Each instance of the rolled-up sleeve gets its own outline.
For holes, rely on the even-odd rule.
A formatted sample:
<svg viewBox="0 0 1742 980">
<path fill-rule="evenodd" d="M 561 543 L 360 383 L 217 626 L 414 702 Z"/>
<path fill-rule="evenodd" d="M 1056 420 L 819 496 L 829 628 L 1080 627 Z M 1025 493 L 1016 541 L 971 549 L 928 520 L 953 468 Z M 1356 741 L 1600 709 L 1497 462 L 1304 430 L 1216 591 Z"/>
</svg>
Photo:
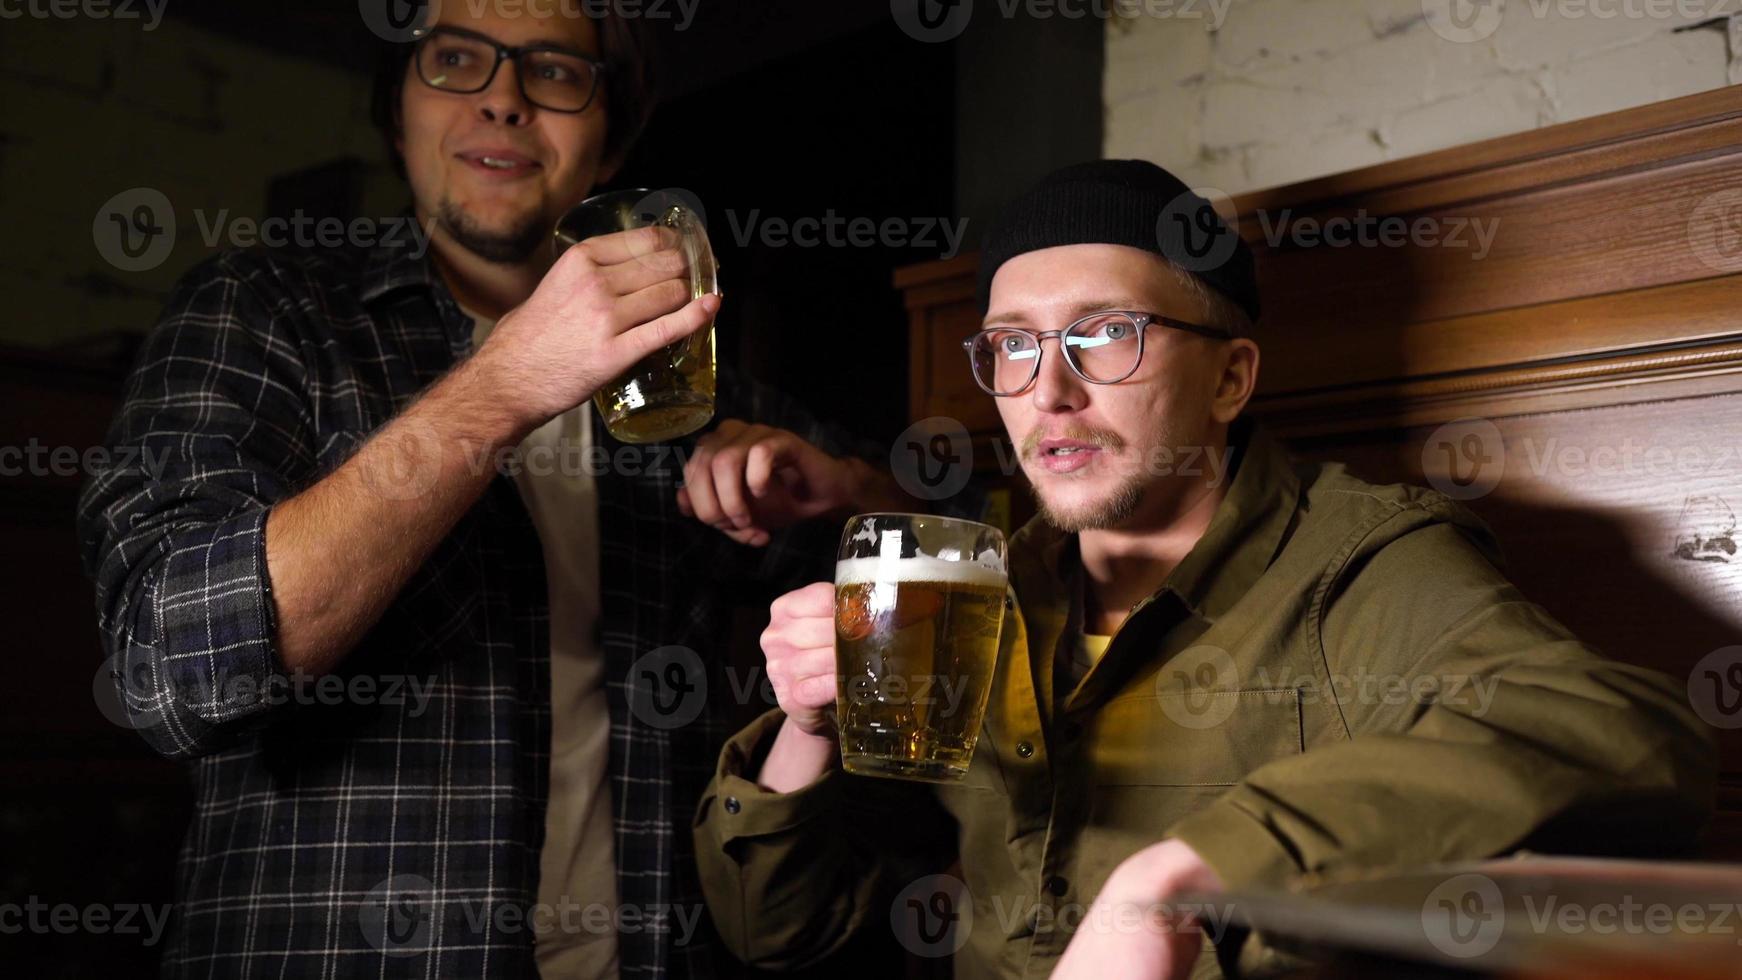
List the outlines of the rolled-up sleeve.
<svg viewBox="0 0 1742 980">
<path fill-rule="evenodd" d="M 183 277 L 157 326 L 145 340 L 106 442 L 111 465 L 92 474 L 80 497 L 79 522 L 82 561 L 95 586 L 99 627 L 118 695 L 129 722 L 158 752 L 175 759 L 201 756 L 222 747 L 235 732 L 261 721 L 271 707 L 270 688 L 284 676 L 275 648 L 275 629 L 265 548 L 265 527 L 269 506 L 294 492 L 296 475 L 309 473 L 313 463 L 301 357 L 284 310 L 261 298 L 258 272 L 234 254 L 212 259 Z"/>
<path fill-rule="evenodd" d="M 785 716 L 777 709 L 761 717 L 731 739 L 723 749 L 715 775 L 700 800 L 692 828 L 704 894 L 722 941 L 732 953 L 751 966 L 784 971 L 809 965 L 843 948 L 868 923 L 885 913 L 895 885 L 909 876 L 944 866 L 953 837 L 953 822 L 924 785 L 852 776 L 832 767 L 813 784 L 788 794 L 766 790 L 745 775 L 756 773 Z"/>
</svg>

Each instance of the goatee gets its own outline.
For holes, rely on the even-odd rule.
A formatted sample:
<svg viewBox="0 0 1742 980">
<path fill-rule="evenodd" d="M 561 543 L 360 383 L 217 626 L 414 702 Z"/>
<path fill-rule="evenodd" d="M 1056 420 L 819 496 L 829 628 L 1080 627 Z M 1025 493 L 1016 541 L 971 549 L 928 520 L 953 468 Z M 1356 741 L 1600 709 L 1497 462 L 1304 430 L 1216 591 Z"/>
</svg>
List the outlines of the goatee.
<svg viewBox="0 0 1742 980">
<path fill-rule="evenodd" d="M 1143 497 L 1143 484 L 1140 478 L 1135 478 L 1119 485 L 1104 499 L 1067 511 L 1053 508 L 1037 491 L 1030 489 L 1038 511 L 1045 521 L 1062 532 L 1070 533 L 1111 528 L 1121 525 L 1135 513 Z"/>
<path fill-rule="evenodd" d="M 527 217 L 505 230 L 499 231 L 485 228 L 470 215 L 451 201 L 444 199 L 438 208 L 438 217 L 453 239 L 462 247 L 488 261 L 509 266 L 525 263 L 546 240 L 553 227 L 537 214 Z"/>
</svg>

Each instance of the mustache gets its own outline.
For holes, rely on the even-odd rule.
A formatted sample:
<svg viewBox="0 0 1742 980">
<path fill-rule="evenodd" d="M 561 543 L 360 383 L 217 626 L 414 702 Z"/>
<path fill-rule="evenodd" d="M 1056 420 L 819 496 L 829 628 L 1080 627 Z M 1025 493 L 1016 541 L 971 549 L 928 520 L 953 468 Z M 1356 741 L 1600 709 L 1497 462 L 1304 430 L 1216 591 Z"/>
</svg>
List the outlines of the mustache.
<svg viewBox="0 0 1742 980">
<path fill-rule="evenodd" d="M 1076 440 L 1106 450 L 1117 451 L 1124 448 L 1125 442 L 1118 434 L 1109 430 L 1096 429 L 1081 425 L 1068 425 L 1058 432 L 1046 433 L 1039 429 L 1031 430 L 1024 439 L 1021 448 L 1021 455 L 1025 458 L 1031 458 L 1038 454 L 1040 442 L 1044 439 L 1055 438 Z"/>
</svg>

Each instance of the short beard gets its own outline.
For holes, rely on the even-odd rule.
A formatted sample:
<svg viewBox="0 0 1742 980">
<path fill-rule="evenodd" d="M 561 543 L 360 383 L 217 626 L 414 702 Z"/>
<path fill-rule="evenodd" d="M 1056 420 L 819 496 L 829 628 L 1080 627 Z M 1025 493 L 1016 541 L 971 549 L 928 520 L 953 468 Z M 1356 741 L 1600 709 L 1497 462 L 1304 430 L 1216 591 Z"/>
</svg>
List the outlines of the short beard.
<svg viewBox="0 0 1742 980">
<path fill-rule="evenodd" d="M 1031 477 L 1029 484 L 1038 512 L 1052 526 L 1066 533 L 1109 528 L 1123 523 L 1135 513 L 1144 496 L 1145 482 L 1142 473 L 1132 473 L 1104 499 L 1070 512 L 1062 511 L 1050 505 L 1035 487 L 1037 481 Z M 1060 435 L 1116 452 L 1124 448 L 1124 440 L 1111 431 L 1093 429 L 1083 425 L 1069 425 Z M 1038 458 L 1041 432 L 1038 427 L 1028 434 L 1021 449 L 1023 459 Z"/>
<path fill-rule="evenodd" d="M 487 261 L 507 265 L 518 265 L 526 262 L 544 242 L 551 230 L 539 216 L 531 216 L 506 232 L 498 233 L 483 228 L 468 214 L 450 200 L 444 199 L 438 207 L 438 217 L 453 239 L 462 247 Z"/>
<path fill-rule="evenodd" d="M 1051 507 L 1037 490 L 1031 490 L 1038 512 L 1047 523 L 1064 533 L 1079 533 L 1086 530 L 1098 530 L 1116 527 L 1122 524 L 1136 512 L 1144 496 L 1144 484 L 1141 476 L 1135 475 L 1116 488 L 1104 499 L 1068 512 Z"/>
</svg>

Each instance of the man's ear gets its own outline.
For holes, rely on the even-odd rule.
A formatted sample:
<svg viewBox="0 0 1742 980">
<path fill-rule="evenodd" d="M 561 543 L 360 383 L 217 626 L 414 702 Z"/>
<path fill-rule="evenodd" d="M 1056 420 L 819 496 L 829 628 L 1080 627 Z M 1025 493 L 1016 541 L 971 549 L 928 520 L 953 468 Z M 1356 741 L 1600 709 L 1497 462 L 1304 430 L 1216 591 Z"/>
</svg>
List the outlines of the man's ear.
<svg viewBox="0 0 1742 980">
<path fill-rule="evenodd" d="M 1220 371 L 1213 397 L 1212 415 L 1219 423 L 1230 424 L 1238 417 L 1255 391 L 1260 362 L 1259 346 L 1249 338 L 1236 338 L 1224 342 L 1225 347 L 1218 360 Z"/>
</svg>

